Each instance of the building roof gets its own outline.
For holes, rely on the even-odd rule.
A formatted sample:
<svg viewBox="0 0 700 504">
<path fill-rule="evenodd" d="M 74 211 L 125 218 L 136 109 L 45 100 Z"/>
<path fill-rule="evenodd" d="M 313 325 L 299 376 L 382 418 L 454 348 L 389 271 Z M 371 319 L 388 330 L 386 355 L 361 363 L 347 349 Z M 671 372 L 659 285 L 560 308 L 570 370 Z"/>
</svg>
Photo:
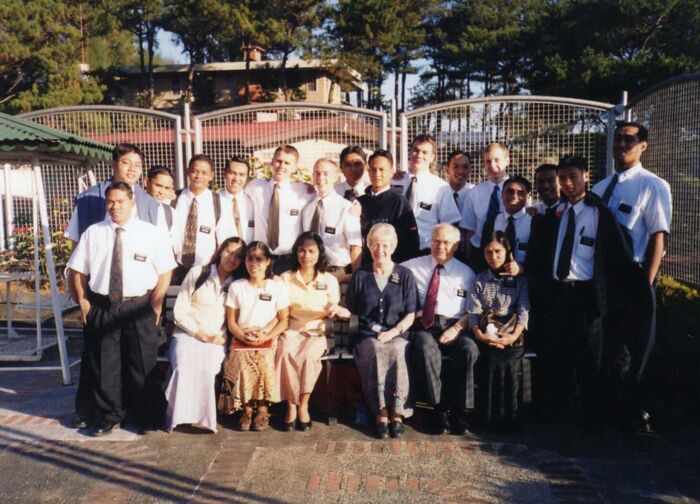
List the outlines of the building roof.
<svg viewBox="0 0 700 504">
<path fill-rule="evenodd" d="M 25 119 L 0 113 L 0 151 L 7 152 L 27 151 L 45 154 L 72 155 L 94 159 L 103 159 L 107 160 L 111 158 L 112 146 L 86 139 L 76 135 L 44 126 Z"/>
<path fill-rule="evenodd" d="M 307 60 L 288 60 L 286 69 L 327 69 L 331 71 L 337 71 L 342 78 L 357 88 L 361 88 L 362 78 L 360 73 L 351 68 L 337 65 L 337 59 L 324 60 L 318 59 L 311 59 Z M 234 61 L 232 62 L 221 62 L 197 64 L 193 66 L 195 72 L 240 72 L 245 71 L 246 61 Z M 154 74 L 176 74 L 181 73 L 186 74 L 190 68 L 188 64 L 174 64 L 172 65 L 158 65 L 153 67 Z M 250 61 L 250 70 L 280 69 L 282 65 L 282 60 L 265 60 L 261 61 Z M 127 74 L 138 74 L 142 71 L 140 67 L 127 67 L 122 70 Z"/>
</svg>

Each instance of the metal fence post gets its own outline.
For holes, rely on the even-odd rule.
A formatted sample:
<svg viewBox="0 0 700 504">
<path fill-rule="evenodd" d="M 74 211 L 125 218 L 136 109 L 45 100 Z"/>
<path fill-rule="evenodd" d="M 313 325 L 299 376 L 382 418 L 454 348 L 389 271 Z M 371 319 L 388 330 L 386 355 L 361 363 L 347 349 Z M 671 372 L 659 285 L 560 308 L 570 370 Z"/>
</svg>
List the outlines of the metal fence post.
<svg viewBox="0 0 700 504">
<path fill-rule="evenodd" d="M 400 149 L 400 168 L 402 171 L 406 171 L 408 164 L 408 126 L 407 128 L 408 122 L 405 113 L 402 113 L 400 119 L 401 126 Z"/>
<path fill-rule="evenodd" d="M 391 123 L 390 132 L 390 152 L 392 156 L 392 159 L 396 160 L 396 121 L 397 105 L 397 101 L 395 97 L 391 100 L 390 123 Z"/>
</svg>

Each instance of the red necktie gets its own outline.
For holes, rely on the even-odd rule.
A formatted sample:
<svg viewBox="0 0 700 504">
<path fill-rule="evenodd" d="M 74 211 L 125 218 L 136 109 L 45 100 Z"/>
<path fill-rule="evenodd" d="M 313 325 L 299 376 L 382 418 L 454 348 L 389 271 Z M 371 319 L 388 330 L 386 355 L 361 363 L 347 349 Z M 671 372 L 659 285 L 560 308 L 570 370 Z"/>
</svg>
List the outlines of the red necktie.
<svg viewBox="0 0 700 504">
<path fill-rule="evenodd" d="M 435 320 L 435 314 L 439 289 L 440 279 L 440 272 L 444 266 L 442 265 L 437 265 L 434 270 L 430 281 L 424 304 L 421 318 L 421 322 L 424 328 L 427 329 L 431 327 Z"/>
</svg>

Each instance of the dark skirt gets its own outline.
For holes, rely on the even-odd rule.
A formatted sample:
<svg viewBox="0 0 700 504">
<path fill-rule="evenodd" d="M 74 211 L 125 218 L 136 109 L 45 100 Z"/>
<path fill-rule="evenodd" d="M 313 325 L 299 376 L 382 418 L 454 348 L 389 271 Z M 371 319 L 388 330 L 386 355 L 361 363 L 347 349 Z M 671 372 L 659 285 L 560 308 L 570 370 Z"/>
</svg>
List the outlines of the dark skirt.
<svg viewBox="0 0 700 504">
<path fill-rule="evenodd" d="M 521 369 L 524 346 L 518 346 L 499 349 L 480 345 L 481 354 L 479 368 L 479 393 L 481 406 L 477 408 L 482 410 L 485 424 L 493 424 L 514 422 L 517 418 Z"/>
</svg>

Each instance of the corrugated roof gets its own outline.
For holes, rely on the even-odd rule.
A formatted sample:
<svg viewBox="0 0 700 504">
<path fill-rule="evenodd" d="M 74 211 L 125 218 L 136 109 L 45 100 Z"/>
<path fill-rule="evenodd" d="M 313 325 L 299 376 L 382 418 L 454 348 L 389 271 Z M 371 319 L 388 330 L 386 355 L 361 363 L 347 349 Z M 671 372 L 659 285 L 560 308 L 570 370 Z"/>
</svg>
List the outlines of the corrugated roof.
<svg viewBox="0 0 700 504">
<path fill-rule="evenodd" d="M 7 152 L 16 151 L 35 151 L 45 153 L 71 154 L 96 159 L 103 159 L 107 160 L 111 158 L 112 146 L 90 140 L 62 131 L 51 128 L 23 119 L 6 114 L 0 112 L 0 150 Z"/>
</svg>

